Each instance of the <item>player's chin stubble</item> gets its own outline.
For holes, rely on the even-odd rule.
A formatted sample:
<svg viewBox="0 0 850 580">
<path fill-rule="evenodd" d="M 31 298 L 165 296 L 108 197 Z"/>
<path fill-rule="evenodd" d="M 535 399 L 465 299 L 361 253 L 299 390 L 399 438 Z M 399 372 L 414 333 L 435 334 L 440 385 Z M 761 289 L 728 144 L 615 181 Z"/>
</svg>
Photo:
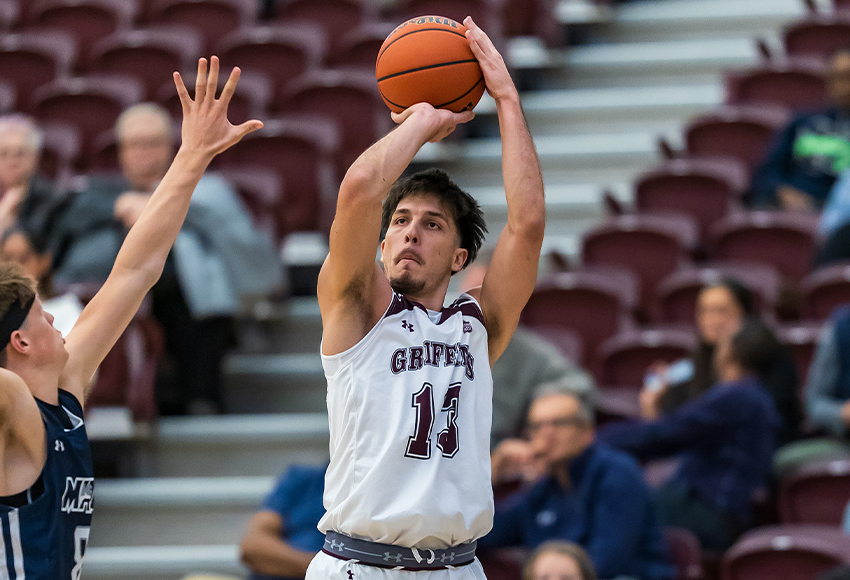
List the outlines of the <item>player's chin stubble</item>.
<svg viewBox="0 0 850 580">
<path fill-rule="evenodd" d="M 401 276 L 390 279 L 390 283 L 391 287 L 396 293 L 404 295 L 415 295 L 421 292 L 424 288 L 425 284 L 425 280 L 414 280 L 407 276 Z"/>
</svg>

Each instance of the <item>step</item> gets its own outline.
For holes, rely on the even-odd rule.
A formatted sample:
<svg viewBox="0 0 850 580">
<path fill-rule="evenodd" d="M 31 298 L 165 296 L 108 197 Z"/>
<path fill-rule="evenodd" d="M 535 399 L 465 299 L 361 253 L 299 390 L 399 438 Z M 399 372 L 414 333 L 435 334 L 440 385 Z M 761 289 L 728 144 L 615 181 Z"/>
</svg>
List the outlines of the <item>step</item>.
<svg viewBox="0 0 850 580">
<path fill-rule="evenodd" d="M 241 578 L 246 577 L 248 570 L 239 562 L 239 550 L 236 544 L 214 546 L 92 547 L 86 549 L 83 567 L 83 579 L 124 580 L 180 580 L 189 574 L 206 573 L 235 576 Z"/>
<path fill-rule="evenodd" d="M 326 411 L 322 413 L 311 413 L 233 415 L 210 417 L 173 417 L 160 419 L 157 437 L 152 446 L 149 460 L 152 464 L 151 475 L 162 477 L 189 477 L 238 475 L 253 476 L 276 476 L 292 463 L 323 464 L 328 458 L 329 431 Z"/>
<path fill-rule="evenodd" d="M 203 478 L 169 478 L 110 480 L 98 480 L 97 485 L 97 504 L 91 536 L 91 545 L 99 547 L 134 546 L 159 546 L 237 544 L 244 533 L 248 521 L 259 508 L 274 485 L 275 477 L 207 477 Z"/>
<path fill-rule="evenodd" d="M 326 413 L 326 384 L 319 354 L 320 345 L 316 342 L 311 353 L 230 354 L 225 361 L 224 374 L 224 396 L 226 409 L 231 413 Z"/>
</svg>

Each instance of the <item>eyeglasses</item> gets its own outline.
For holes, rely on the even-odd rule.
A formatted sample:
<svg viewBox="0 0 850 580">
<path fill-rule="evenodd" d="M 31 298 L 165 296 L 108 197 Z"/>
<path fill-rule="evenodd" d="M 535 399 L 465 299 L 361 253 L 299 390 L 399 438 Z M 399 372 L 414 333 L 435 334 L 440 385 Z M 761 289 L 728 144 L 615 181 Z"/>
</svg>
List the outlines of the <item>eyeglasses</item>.
<svg viewBox="0 0 850 580">
<path fill-rule="evenodd" d="M 526 425 L 525 432 L 527 436 L 534 436 L 542 429 L 547 426 L 558 429 L 562 429 L 572 426 L 582 426 L 586 425 L 587 421 L 579 416 L 572 415 L 572 416 L 561 417 L 542 421 L 530 422 Z"/>
</svg>

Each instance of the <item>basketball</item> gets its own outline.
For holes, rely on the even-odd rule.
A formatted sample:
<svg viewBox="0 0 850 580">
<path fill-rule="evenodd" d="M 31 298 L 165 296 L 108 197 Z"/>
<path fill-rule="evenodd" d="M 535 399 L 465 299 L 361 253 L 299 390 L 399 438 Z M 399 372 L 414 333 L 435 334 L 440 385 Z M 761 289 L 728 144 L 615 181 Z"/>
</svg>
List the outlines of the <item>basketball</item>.
<svg viewBox="0 0 850 580">
<path fill-rule="evenodd" d="M 399 26 L 386 38 L 379 52 L 376 64 L 376 77 L 379 90 L 384 101 L 392 111 L 398 113 L 418 102 L 426 102 L 435 107 L 460 112 L 473 109 L 483 94 L 485 83 L 480 67 L 470 48 L 465 35 L 467 29 L 464 25 L 448 18 L 436 16 L 423 16 L 408 20 Z"/>
</svg>

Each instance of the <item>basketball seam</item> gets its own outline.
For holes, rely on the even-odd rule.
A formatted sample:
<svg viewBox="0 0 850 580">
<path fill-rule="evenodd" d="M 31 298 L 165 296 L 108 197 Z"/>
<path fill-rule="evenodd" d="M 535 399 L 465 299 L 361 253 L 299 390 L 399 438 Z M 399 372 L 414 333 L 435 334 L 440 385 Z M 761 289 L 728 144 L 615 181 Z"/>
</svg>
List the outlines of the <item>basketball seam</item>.
<svg viewBox="0 0 850 580">
<path fill-rule="evenodd" d="M 477 59 L 473 59 L 445 62 L 406 70 L 391 74 L 378 79 L 377 82 L 379 83 L 389 79 L 411 73 L 459 64 L 474 63 L 478 63 Z"/>
<path fill-rule="evenodd" d="M 412 30 L 396 38 L 380 51 L 377 60 L 378 64 L 386 50 L 396 42 L 409 35 L 421 32 L 433 31 L 444 32 L 460 36 L 466 38 L 464 34 L 450 30 L 448 30 L 441 28 L 427 28 L 421 29 Z"/>
<path fill-rule="evenodd" d="M 443 107 L 450 104 L 455 102 L 465 97 L 471 92 L 484 80 L 483 74 L 478 80 L 467 92 L 453 100 L 439 105 L 435 106 L 435 108 Z M 379 87 L 378 88 L 381 97 L 388 103 L 402 109 L 406 109 L 413 104 L 405 106 L 401 104 L 395 102 L 386 97 Z"/>
</svg>

